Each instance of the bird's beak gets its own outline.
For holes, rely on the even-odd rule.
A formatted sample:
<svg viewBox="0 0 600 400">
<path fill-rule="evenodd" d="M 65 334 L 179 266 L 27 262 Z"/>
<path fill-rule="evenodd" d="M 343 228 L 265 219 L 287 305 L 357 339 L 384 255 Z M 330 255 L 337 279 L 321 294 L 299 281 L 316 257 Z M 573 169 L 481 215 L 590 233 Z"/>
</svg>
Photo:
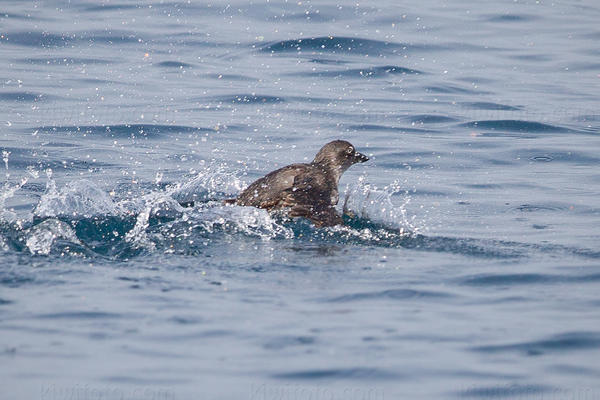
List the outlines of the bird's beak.
<svg viewBox="0 0 600 400">
<path fill-rule="evenodd" d="M 354 162 L 357 163 L 361 163 L 365 162 L 369 160 L 369 159 L 370 158 L 365 155 L 356 151 L 354 154 Z"/>
</svg>

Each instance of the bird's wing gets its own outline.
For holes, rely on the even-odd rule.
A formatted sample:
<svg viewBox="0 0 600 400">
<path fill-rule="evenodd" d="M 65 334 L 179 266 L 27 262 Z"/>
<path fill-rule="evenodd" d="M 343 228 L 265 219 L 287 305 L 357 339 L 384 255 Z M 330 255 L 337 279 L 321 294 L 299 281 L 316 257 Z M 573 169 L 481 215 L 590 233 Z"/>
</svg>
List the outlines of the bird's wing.
<svg viewBox="0 0 600 400">
<path fill-rule="evenodd" d="M 343 221 L 341 217 L 334 208 L 330 205 L 323 207 L 308 206 L 302 205 L 294 205 L 287 214 L 291 217 L 303 217 L 309 219 L 316 227 L 333 226 L 343 224 Z"/>
<path fill-rule="evenodd" d="M 326 178 L 317 174 L 313 174 L 308 176 L 297 177 L 292 188 L 286 190 L 281 202 L 281 206 L 290 208 L 288 215 L 291 217 L 304 217 L 310 220 L 317 226 L 330 226 L 337 225 L 342 223 L 342 219 L 338 214 L 331 202 L 331 188 L 328 186 Z"/>
<path fill-rule="evenodd" d="M 310 166 L 306 164 L 292 164 L 272 172 L 254 182 L 240 194 L 236 200 L 236 204 L 244 206 L 251 206 L 268 209 L 277 207 L 283 192 L 293 187 L 296 176 L 306 171 Z"/>
</svg>

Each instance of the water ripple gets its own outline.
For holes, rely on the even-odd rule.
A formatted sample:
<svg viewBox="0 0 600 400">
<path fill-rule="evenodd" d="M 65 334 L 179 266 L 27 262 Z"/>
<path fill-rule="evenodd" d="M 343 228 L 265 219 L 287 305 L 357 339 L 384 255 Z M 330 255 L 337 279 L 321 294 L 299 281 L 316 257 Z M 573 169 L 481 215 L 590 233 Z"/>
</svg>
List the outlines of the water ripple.
<svg viewBox="0 0 600 400">
<path fill-rule="evenodd" d="M 516 107 L 497 103 L 489 102 L 462 102 L 461 105 L 467 108 L 483 110 L 487 110 L 510 111 L 518 111 L 522 109 L 521 107 Z"/>
<path fill-rule="evenodd" d="M 448 84 L 442 84 L 438 85 L 427 86 L 423 88 L 428 92 L 444 94 L 473 94 L 473 95 L 477 94 L 479 95 L 487 93 L 479 89 L 474 89 Z"/>
<path fill-rule="evenodd" d="M 421 133 L 425 134 L 430 133 L 436 133 L 436 130 L 420 128 L 408 127 L 403 127 L 391 126 L 375 124 L 358 124 L 354 125 L 348 125 L 347 128 L 348 130 L 357 131 L 368 131 L 366 132 L 375 131 L 386 132 L 409 133 Z"/>
<path fill-rule="evenodd" d="M 547 205 L 537 204 L 524 204 L 509 208 L 511 211 L 528 212 L 535 212 L 558 211 L 562 211 L 568 209 L 568 205 L 560 206 Z"/>
<path fill-rule="evenodd" d="M 477 286 L 509 286 L 520 285 L 543 284 L 552 283 L 550 284 L 571 283 L 594 283 L 600 281 L 600 274 L 592 274 L 580 276 L 554 275 L 549 274 L 527 273 L 519 274 L 489 274 L 472 276 L 461 278 L 459 282 L 464 285 Z"/>
<path fill-rule="evenodd" d="M 77 65 L 82 65 L 95 64 L 106 65 L 115 63 L 114 59 L 109 60 L 96 58 L 89 58 L 63 57 L 32 57 L 26 58 L 19 59 L 16 61 L 25 64 L 48 65 L 58 65 L 62 66 Z"/>
<path fill-rule="evenodd" d="M 459 121 L 455 118 L 451 117 L 442 115 L 430 114 L 424 114 L 420 115 L 412 115 L 405 118 L 410 122 L 420 124 L 430 124 L 449 123 Z"/>
<path fill-rule="evenodd" d="M 113 137 L 130 137 L 134 136 L 149 137 L 156 137 L 172 133 L 187 133 L 214 132 L 215 129 L 178 125 L 142 124 L 122 124 L 120 125 L 100 125 L 78 126 L 41 126 L 33 129 L 46 133 L 65 133 L 80 134 L 80 133 L 104 136 Z"/>
<path fill-rule="evenodd" d="M 53 47 L 66 46 L 75 39 L 75 35 L 71 34 L 55 34 L 47 32 L 37 31 L 29 31 L 27 32 L 10 32 L 6 34 L 5 43 L 33 47 Z"/>
<path fill-rule="evenodd" d="M 261 51 L 272 53 L 300 52 L 319 53 L 342 53 L 378 56 L 384 54 L 400 54 L 408 48 L 413 49 L 422 49 L 428 47 L 423 45 L 411 45 L 360 38 L 325 36 L 324 37 L 304 38 L 273 42 L 260 47 Z"/>
<path fill-rule="evenodd" d="M 12 273 L 3 273 L 0 277 L 0 286 L 5 286 L 11 288 L 17 288 L 29 283 L 33 283 L 35 281 L 34 277 L 26 276 L 20 273 L 18 274 L 14 272 Z"/>
<path fill-rule="evenodd" d="M 97 31 L 63 34 L 58 34 L 42 31 L 9 32 L 4 37 L 6 44 L 17 45 L 29 47 L 35 47 L 50 48 L 65 47 L 76 43 L 101 44 L 117 44 L 138 43 L 142 40 L 131 32 L 121 31 Z"/>
<path fill-rule="evenodd" d="M 107 11 L 111 11 L 115 10 L 122 11 L 133 9 L 138 9 L 142 7 L 141 5 L 113 4 L 102 4 L 97 6 L 88 6 L 83 9 L 84 12 L 90 12 L 94 13 Z"/>
<path fill-rule="evenodd" d="M 37 94 L 38 93 L 22 92 L 0 92 L 0 101 L 6 101 L 29 102 L 37 102 L 42 100 L 48 97 L 47 95 L 41 93 Z"/>
<path fill-rule="evenodd" d="M 403 377 L 396 373 L 381 369 L 375 368 L 358 367 L 354 368 L 324 369 L 313 369 L 273 374 L 272 377 L 277 379 L 298 380 L 303 380 L 346 379 L 356 380 L 369 379 L 383 380 L 392 379 L 399 379 Z"/>
<path fill-rule="evenodd" d="M 424 74 L 424 72 L 418 70 L 396 66 L 380 66 L 376 67 L 373 67 L 339 70 L 314 71 L 297 73 L 291 74 L 297 76 L 312 76 L 338 78 L 379 78 L 394 75 L 417 75 Z"/>
<path fill-rule="evenodd" d="M 317 340 L 315 336 L 278 336 L 268 340 L 263 346 L 266 349 L 274 350 L 278 350 L 292 346 L 302 346 L 315 344 Z"/>
<path fill-rule="evenodd" d="M 537 18 L 537 17 L 533 15 L 523 14 L 501 14 L 499 15 L 494 15 L 487 18 L 487 21 L 492 22 L 502 23 L 513 22 L 524 22 L 531 21 Z"/>
<path fill-rule="evenodd" d="M 569 132 L 573 130 L 560 126 L 531 121 L 519 120 L 481 120 L 479 121 L 474 121 L 462 124 L 461 126 L 472 128 L 476 128 L 492 130 L 500 130 L 518 132 Z"/>
<path fill-rule="evenodd" d="M 336 19 L 335 16 L 326 14 L 321 12 L 310 12 L 306 11 L 301 13 L 293 13 L 277 15 L 268 16 L 266 19 L 273 22 L 282 21 L 291 21 L 308 22 L 321 23 L 333 21 Z M 259 18 L 261 20 L 265 17 L 261 14 Z"/>
<path fill-rule="evenodd" d="M 535 341 L 494 345 L 488 345 L 472 347 L 471 350 L 479 352 L 488 353 L 519 352 L 528 355 L 539 355 L 550 352 L 558 352 L 593 349 L 600 349 L 600 333 L 596 332 L 570 332 L 552 336 L 548 338 Z"/>
<path fill-rule="evenodd" d="M 417 299 L 446 299 L 454 296 L 448 293 L 435 291 L 428 291 L 408 289 L 388 289 L 388 290 L 372 292 L 367 292 L 348 294 L 328 299 L 326 301 L 335 303 L 344 302 L 348 302 L 368 300 L 379 299 L 385 299 L 402 300 L 419 298 Z"/>
<path fill-rule="evenodd" d="M 154 65 L 159 67 L 168 68 L 175 68 L 179 69 L 186 68 L 190 68 L 194 66 L 191 64 L 186 63 L 177 61 L 164 61 L 154 64 Z"/>
<path fill-rule="evenodd" d="M 214 97 L 213 100 L 224 103 L 235 104 L 272 104 L 281 103 L 285 101 L 285 99 L 281 97 L 277 96 L 264 95 L 248 94 L 236 94 L 238 95 L 222 96 Z"/>
<path fill-rule="evenodd" d="M 64 319 L 82 320 L 93 319 L 109 319 L 122 318 L 125 316 L 122 314 L 108 312 L 94 311 L 67 311 L 63 312 L 42 314 L 35 316 L 35 318 L 42 319 L 51 319 L 49 320 Z M 133 316 L 128 316 L 129 318 Z"/>
</svg>

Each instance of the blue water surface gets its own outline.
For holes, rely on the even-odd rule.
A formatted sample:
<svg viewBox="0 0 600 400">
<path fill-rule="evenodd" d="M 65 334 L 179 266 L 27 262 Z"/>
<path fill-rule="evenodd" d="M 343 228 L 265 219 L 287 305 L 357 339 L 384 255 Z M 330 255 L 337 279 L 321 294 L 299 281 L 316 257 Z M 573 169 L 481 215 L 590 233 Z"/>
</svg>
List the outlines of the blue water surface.
<svg viewBox="0 0 600 400">
<path fill-rule="evenodd" d="M 369 2 L 297 1 L 219 2 L 7 0 L 0 2 L 0 319 L 0 383 L 6 399 L 426 399 L 457 398 L 600 399 L 600 49 L 600 5 L 594 1 L 471 1 Z M 346 211 L 345 226 L 324 229 L 252 208 L 221 205 L 257 178 L 288 163 L 310 161 L 322 145 L 333 139 L 347 139 L 372 159 L 347 171 L 340 183 L 340 212 Z"/>
</svg>

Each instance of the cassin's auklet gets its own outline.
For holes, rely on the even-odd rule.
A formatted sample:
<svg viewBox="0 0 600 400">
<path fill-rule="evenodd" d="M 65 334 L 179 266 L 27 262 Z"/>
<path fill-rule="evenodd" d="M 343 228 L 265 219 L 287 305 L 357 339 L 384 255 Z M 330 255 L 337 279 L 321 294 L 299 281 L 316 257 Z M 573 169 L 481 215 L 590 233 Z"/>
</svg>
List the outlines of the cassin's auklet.
<svg viewBox="0 0 600 400">
<path fill-rule="evenodd" d="M 235 199 L 226 200 L 226 203 L 244 206 L 252 206 L 269 210 L 288 209 L 289 217 L 305 217 L 311 221 L 317 226 L 330 226 L 342 224 L 342 219 L 335 209 L 338 199 L 338 185 L 340 177 L 351 165 L 368 161 L 368 157 L 356 151 L 352 144 L 343 140 L 335 140 L 324 145 L 310 164 L 292 164 L 276 170 L 257 180 L 249 186 Z"/>
</svg>

